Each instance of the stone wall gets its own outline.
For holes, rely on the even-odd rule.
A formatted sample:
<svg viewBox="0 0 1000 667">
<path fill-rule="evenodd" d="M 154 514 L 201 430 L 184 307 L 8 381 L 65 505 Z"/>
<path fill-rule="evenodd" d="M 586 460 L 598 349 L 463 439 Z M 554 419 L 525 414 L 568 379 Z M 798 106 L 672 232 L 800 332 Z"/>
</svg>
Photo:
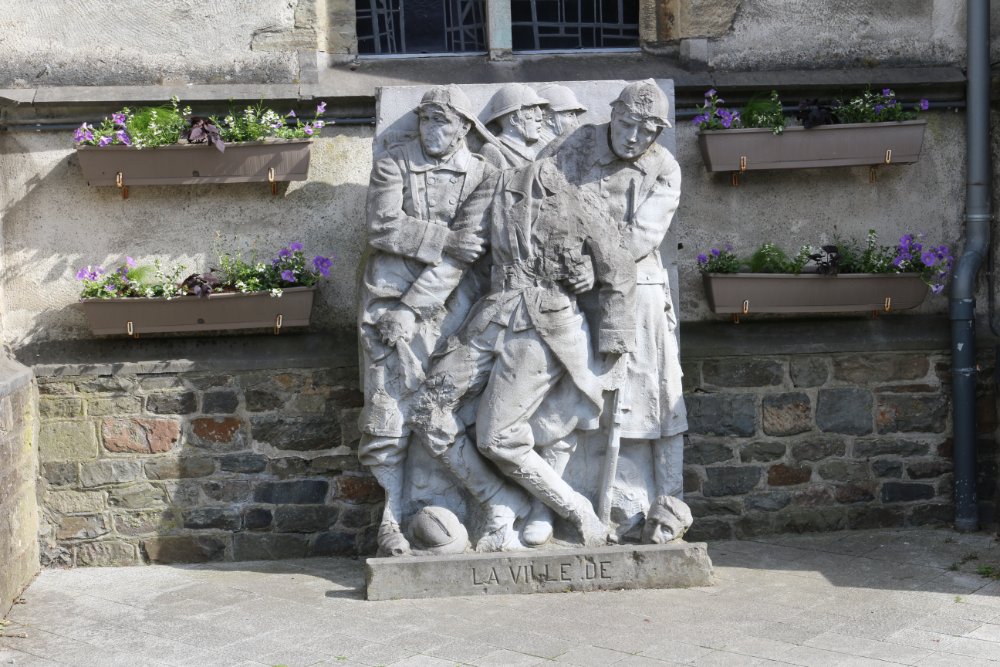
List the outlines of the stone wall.
<svg viewBox="0 0 1000 667">
<path fill-rule="evenodd" d="M 37 423 L 34 408 L 34 391 L 31 371 L 16 362 L 0 357 L 0 619 L 4 618 L 11 605 L 38 570 L 39 562 L 39 550 L 36 536 L 38 517 L 36 497 L 37 456 L 36 441 Z"/>
<path fill-rule="evenodd" d="M 51 365 L 39 367 L 40 459 L 42 563 L 50 565 L 106 565 L 223 560 L 247 560 L 354 554 L 370 551 L 382 496 L 381 487 L 358 466 L 356 418 L 362 399 L 357 389 L 356 361 L 343 367 L 328 355 L 287 357 L 287 345 L 317 350 L 323 345 L 304 337 L 289 336 L 285 348 L 264 338 L 251 355 L 240 355 L 222 338 L 212 354 L 219 364 L 171 362 L 84 366 Z"/>
<path fill-rule="evenodd" d="M 953 520 L 950 360 L 946 347 L 922 350 L 777 354 L 754 356 L 707 356 L 685 362 L 685 380 L 691 429 L 685 447 L 685 496 L 696 518 L 691 539 L 727 539 L 761 534 L 917 525 L 949 525 Z M 984 526 L 994 521 L 997 486 L 997 413 L 993 371 L 993 349 L 982 341 L 978 397 L 979 469 L 978 494 Z"/>
</svg>

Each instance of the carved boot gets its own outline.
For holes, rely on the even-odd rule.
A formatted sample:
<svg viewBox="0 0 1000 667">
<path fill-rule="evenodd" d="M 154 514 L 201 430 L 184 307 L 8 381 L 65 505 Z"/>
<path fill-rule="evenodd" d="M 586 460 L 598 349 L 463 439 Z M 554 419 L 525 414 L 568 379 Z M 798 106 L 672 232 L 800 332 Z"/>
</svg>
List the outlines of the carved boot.
<svg viewBox="0 0 1000 667">
<path fill-rule="evenodd" d="M 653 440 L 653 468 L 656 497 L 669 496 L 683 500 L 683 434 L 673 435 Z"/>
<path fill-rule="evenodd" d="M 441 454 L 439 459 L 445 467 L 487 510 L 485 533 L 476 546 L 476 550 L 489 552 L 518 549 L 522 548 L 514 523 L 520 517 L 526 516 L 530 510 L 530 500 L 523 491 L 506 483 L 495 470 L 490 467 L 466 435 L 462 434 L 457 437 L 454 443 Z"/>
<path fill-rule="evenodd" d="M 597 516 L 590 501 L 585 497 L 577 492 L 566 482 L 536 452 L 530 451 L 518 465 L 508 464 L 508 474 L 559 515 L 569 520 L 577 527 L 586 546 L 599 546 L 607 543 L 607 529 Z"/>
<path fill-rule="evenodd" d="M 409 543 L 403 535 L 399 525 L 398 512 L 402 504 L 403 490 L 403 471 L 400 466 L 392 465 L 374 465 L 369 468 L 386 493 L 385 507 L 377 535 L 378 557 L 410 555 L 411 551 Z"/>
<path fill-rule="evenodd" d="M 526 546 L 535 547 L 543 545 L 551 539 L 556 515 L 551 509 L 537 498 L 533 500 L 531 510 L 522 533 L 522 541 Z M 575 439 L 568 438 L 541 450 L 541 456 L 561 477 L 564 472 L 570 456 L 575 446 Z"/>
</svg>

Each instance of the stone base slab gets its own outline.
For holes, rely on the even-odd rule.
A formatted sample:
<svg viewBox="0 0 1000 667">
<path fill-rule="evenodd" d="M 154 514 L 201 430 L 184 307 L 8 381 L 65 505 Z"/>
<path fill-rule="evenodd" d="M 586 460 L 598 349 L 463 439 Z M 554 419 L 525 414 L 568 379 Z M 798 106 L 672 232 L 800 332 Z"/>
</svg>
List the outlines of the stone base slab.
<svg viewBox="0 0 1000 667">
<path fill-rule="evenodd" d="M 464 554 L 449 556 L 427 556 L 366 559 L 367 600 L 377 600 L 482 595 L 542 593 L 653 588 L 678 588 L 714 585 L 715 579 L 706 544 L 681 542 L 664 545 L 631 545 L 585 549 L 548 549 L 492 554 Z"/>
</svg>

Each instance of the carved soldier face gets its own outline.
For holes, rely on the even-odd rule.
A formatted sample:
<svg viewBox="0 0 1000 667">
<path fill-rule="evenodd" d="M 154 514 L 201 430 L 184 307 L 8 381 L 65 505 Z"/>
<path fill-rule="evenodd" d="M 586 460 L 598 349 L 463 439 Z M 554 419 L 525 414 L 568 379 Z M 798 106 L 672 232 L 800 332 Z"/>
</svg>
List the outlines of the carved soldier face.
<svg viewBox="0 0 1000 667">
<path fill-rule="evenodd" d="M 509 117 L 511 123 L 517 130 L 524 141 L 528 144 L 536 142 L 539 139 L 543 116 L 541 106 L 525 107 L 511 113 Z"/>
<path fill-rule="evenodd" d="M 612 112 L 609 133 L 609 142 L 613 151 L 619 158 L 627 160 L 634 160 L 641 156 L 655 141 L 659 135 L 662 128 L 651 120 L 615 110 Z"/>
<path fill-rule="evenodd" d="M 419 108 L 418 114 L 420 141 L 425 153 L 432 157 L 441 157 L 452 153 L 471 128 L 471 122 L 449 109 L 435 105 Z"/>
<path fill-rule="evenodd" d="M 580 126 L 579 114 L 576 110 L 558 111 L 548 110 L 545 114 L 545 122 L 556 136 L 568 134 Z"/>
</svg>

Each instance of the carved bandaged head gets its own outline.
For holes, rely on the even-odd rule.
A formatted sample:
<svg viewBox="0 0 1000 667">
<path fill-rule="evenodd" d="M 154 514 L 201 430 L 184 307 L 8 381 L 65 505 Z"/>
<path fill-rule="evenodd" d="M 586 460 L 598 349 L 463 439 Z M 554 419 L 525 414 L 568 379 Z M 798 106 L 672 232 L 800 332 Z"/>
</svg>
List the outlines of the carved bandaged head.
<svg viewBox="0 0 1000 667">
<path fill-rule="evenodd" d="M 433 88 L 425 93 L 416 110 L 418 118 L 420 141 L 425 153 L 433 157 L 441 157 L 452 154 L 463 142 L 473 124 L 474 116 L 470 110 L 471 104 L 466 95 L 454 84 Z"/>
<path fill-rule="evenodd" d="M 491 99 L 485 112 L 484 123 L 488 125 L 492 123 L 498 125 L 501 131 L 512 130 L 528 145 L 539 140 L 543 117 L 543 109 L 548 106 L 548 101 L 541 97 L 529 86 L 517 82 L 501 87 Z"/>
<path fill-rule="evenodd" d="M 666 96 L 652 79 L 627 84 L 615 101 L 611 103 L 612 109 L 609 137 L 609 143 L 614 153 L 620 158 L 627 160 L 635 160 L 644 153 L 656 140 L 664 127 L 671 127 L 668 119 L 669 111 L 669 103 Z"/>
</svg>

